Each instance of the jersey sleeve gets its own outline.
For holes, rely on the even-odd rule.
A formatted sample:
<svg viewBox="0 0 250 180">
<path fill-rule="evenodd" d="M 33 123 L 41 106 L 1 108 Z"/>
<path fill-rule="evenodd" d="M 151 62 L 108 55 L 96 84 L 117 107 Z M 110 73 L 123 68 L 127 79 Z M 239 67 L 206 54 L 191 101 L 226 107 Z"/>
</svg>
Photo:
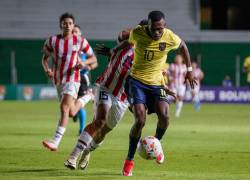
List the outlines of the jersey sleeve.
<svg viewBox="0 0 250 180">
<path fill-rule="evenodd" d="M 80 50 L 84 53 L 89 57 L 89 56 L 93 56 L 94 54 L 94 52 L 88 41 L 83 37 L 82 36 L 81 42 L 81 46 Z"/>
<path fill-rule="evenodd" d="M 45 41 L 42 51 L 44 54 L 49 56 L 53 53 L 52 42 L 52 37 L 51 37 Z"/>
<path fill-rule="evenodd" d="M 182 40 L 181 41 L 180 37 L 171 31 L 169 29 L 170 41 L 172 48 L 171 49 L 173 50 L 178 49 L 180 45 Z"/>
<path fill-rule="evenodd" d="M 132 44 L 135 44 L 138 38 L 138 34 L 141 32 L 142 26 L 138 25 L 137 27 L 130 31 L 130 33 L 129 37 L 128 42 Z"/>
</svg>

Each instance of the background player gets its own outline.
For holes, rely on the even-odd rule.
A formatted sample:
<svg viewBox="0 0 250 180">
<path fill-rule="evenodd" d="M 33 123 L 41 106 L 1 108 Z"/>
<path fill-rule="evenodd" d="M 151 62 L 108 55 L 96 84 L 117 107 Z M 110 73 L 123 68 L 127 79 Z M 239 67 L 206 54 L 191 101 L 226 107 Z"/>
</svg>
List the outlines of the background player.
<svg viewBox="0 0 250 180">
<path fill-rule="evenodd" d="M 187 72 L 187 68 L 186 67 L 184 63 L 183 65 L 183 57 L 179 54 L 175 56 L 175 60 L 173 64 L 171 64 L 169 69 L 170 85 L 170 89 L 174 92 L 175 92 L 177 96 L 176 103 L 176 107 L 175 116 L 178 117 L 179 117 L 183 106 L 183 99 L 185 95 L 186 89 L 186 84 L 184 84 L 186 72 Z"/>
<path fill-rule="evenodd" d="M 65 131 L 68 121 L 69 115 L 74 116 L 78 112 L 81 107 L 85 105 L 87 101 L 92 97 L 90 96 L 85 96 L 76 100 L 80 84 L 80 69 L 87 68 L 91 64 L 93 64 L 97 61 L 92 49 L 86 39 L 72 34 L 75 19 L 74 16 L 68 13 L 65 13 L 61 15 L 59 22 L 62 33 L 51 37 L 46 41 L 43 50 L 44 56 L 43 54 L 42 63 L 44 70 L 48 76 L 48 77 L 53 78 L 54 83 L 57 89 L 60 102 L 60 110 L 61 112 L 60 117 L 55 133 L 54 137 L 50 140 L 44 140 L 43 145 L 47 148 L 53 151 L 57 150 L 60 142 Z M 78 61 L 78 56 L 80 52 L 84 52 L 87 56 L 86 62 Z M 49 68 L 48 62 L 51 56 L 54 58 L 53 65 L 54 63 L 54 67 L 53 71 Z"/>
<path fill-rule="evenodd" d="M 193 61 L 192 64 L 194 78 L 196 79 L 197 85 L 193 88 L 195 89 L 191 89 L 192 95 L 192 99 L 194 103 L 194 107 L 196 111 L 199 111 L 201 106 L 199 95 L 200 88 L 201 84 L 201 80 L 204 78 L 204 74 L 202 70 L 199 67 L 197 63 L 198 62 Z"/>
<path fill-rule="evenodd" d="M 188 49 L 183 41 L 169 29 L 165 28 L 166 24 L 165 17 L 163 13 L 159 11 L 153 11 L 149 13 L 148 20 L 148 25 L 144 26 L 139 26 L 132 30 L 128 40 L 113 48 L 111 52 L 116 52 L 117 50 L 130 44 L 135 44 L 135 58 L 131 69 L 131 73 L 126 82 L 126 92 L 128 95 L 129 104 L 133 105 L 133 111 L 135 119 L 135 122 L 130 132 L 128 154 L 123 167 L 123 176 L 131 176 L 134 165 L 134 157 L 139 140 L 141 136 L 142 129 L 144 126 L 146 118 L 146 109 L 148 109 L 148 113 L 156 112 L 158 116 L 158 120 L 155 137 L 160 140 L 163 136 L 169 124 L 169 106 L 167 96 L 162 83 L 162 70 L 166 60 L 169 51 L 175 49 L 180 48 L 182 54 L 184 55 L 185 61 L 189 71 L 186 75 L 186 78 L 190 83 L 193 88 L 195 80 L 194 82 L 192 75 L 192 69 Z M 160 154 L 156 159 L 158 163 L 162 163 L 164 160 L 164 154 Z"/>
<path fill-rule="evenodd" d="M 81 80 L 80 83 L 81 83 L 78 94 L 78 98 L 79 98 L 87 94 L 92 92 L 92 90 L 90 87 L 90 81 L 89 74 L 89 70 L 95 69 L 98 65 L 97 62 L 92 65 L 85 68 L 80 71 L 81 77 L 80 76 Z M 87 115 L 85 108 L 84 107 L 80 109 L 76 116 L 73 117 L 74 122 L 76 122 L 79 116 L 79 124 L 80 126 L 79 131 L 79 135 L 80 135 L 84 127 L 85 127 Z M 81 29 L 79 25 L 74 25 L 73 31 L 73 35 L 74 34 L 78 36 L 82 36 L 82 34 Z M 79 55 L 82 61 L 85 62 L 87 58 L 86 54 L 85 54 L 82 52 L 80 52 L 80 55 Z"/>
</svg>

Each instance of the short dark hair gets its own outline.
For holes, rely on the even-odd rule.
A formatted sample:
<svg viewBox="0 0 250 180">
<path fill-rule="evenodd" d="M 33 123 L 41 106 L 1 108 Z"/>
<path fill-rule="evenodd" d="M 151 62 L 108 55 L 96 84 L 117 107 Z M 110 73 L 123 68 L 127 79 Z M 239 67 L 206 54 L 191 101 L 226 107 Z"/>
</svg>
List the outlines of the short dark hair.
<svg viewBox="0 0 250 180">
<path fill-rule="evenodd" d="M 151 11 L 148 15 L 148 21 L 150 19 L 152 22 L 159 21 L 162 19 L 165 19 L 165 16 L 163 12 L 159 11 Z"/>
<path fill-rule="evenodd" d="M 61 24 L 63 20 L 67 18 L 71 18 L 73 21 L 74 24 L 75 20 L 75 19 L 73 15 L 67 12 L 63 14 L 62 14 L 59 19 L 59 21 L 60 25 L 59 23 L 61 29 Z"/>
<path fill-rule="evenodd" d="M 77 24 L 75 24 L 74 27 L 79 28 L 81 31 L 81 27 Z"/>
<path fill-rule="evenodd" d="M 144 26 L 142 25 L 147 25 L 148 24 L 148 20 L 146 19 L 144 19 L 140 21 L 139 25 Z"/>
</svg>

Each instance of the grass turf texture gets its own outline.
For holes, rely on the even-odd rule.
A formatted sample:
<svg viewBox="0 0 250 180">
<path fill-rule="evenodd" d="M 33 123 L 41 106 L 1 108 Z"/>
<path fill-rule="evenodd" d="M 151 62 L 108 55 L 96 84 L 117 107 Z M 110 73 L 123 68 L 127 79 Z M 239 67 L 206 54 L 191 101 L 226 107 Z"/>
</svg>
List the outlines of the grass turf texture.
<svg viewBox="0 0 250 180">
<path fill-rule="evenodd" d="M 64 167 L 63 163 L 74 146 L 77 139 L 78 123 L 76 124 L 70 119 L 68 128 L 61 144 L 58 152 L 50 152 L 43 147 L 41 143 L 43 139 L 51 138 L 53 136 L 59 112 L 59 106 L 57 102 L 53 101 L 27 102 L 6 102 L 0 102 L 0 179 L 100 179 L 126 179 L 120 175 L 122 166 L 127 153 L 128 145 L 128 134 L 133 121 L 132 115 L 128 111 L 124 118 L 117 128 L 107 136 L 104 145 L 92 154 L 90 164 L 86 171 L 74 170 L 76 171 L 69 170 Z M 173 116 L 174 112 L 174 105 L 171 106 L 171 124 L 162 142 L 166 158 L 165 164 L 161 165 L 156 164 L 155 161 L 144 160 L 136 154 L 135 163 L 135 167 L 132 179 L 240 179 L 250 179 L 250 117 L 249 105 L 220 105 L 204 104 L 200 112 L 195 112 L 191 104 L 185 104 L 181 118 L 177 119 Z M 154 134 L 156 125 L 156 115 L 148 116 L 146 125 L 143 131 L 143 136 Z M 88 115 L 88 121 L 92 120 L 92 107 L 90 103 L 87 107 Z"/>
</svg>

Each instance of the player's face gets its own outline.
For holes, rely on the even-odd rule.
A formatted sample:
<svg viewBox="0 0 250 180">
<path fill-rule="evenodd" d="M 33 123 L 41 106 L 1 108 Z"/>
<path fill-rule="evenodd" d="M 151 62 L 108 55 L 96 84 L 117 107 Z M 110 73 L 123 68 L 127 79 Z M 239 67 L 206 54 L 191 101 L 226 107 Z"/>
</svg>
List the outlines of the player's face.
<svg viewBox="0 0 250 180">
<path fill-rule="evenodd" d="M 74 24 L 73 19 L 69 18 L 65 18 L 62 22 L 61 25 L 61 29 L 62 27 L 63 34 L 71 34 L 74 27 Z"/>
<path fill-rule="evenodd" d="M 154 40 L 158 40 L 162 37 L 166 23 L 164 19 L 163 18 L 159 21 L 152 22 L 149 18 L 149 28 L 151 35 L 152 36 Z"/>
<path fill-rule="evenodd" d="M 195 69 L 197 68 L 197 63 L 193 62 L 192 64 L 192 68 Z"/>
<path fill-rule="evenodd" d="M 181 63 L 182 65 L 182 56 L 178 55 L 175 57 L 175 60 L 176 64 L 180 65 Z"/>
<path fill-rule="evenodd" d="M 81 31 L 78 27 L 74 27 L 72 32 L 74 32 L 72 33 L 78 36 L 81 36 Z"/>
</svg>

